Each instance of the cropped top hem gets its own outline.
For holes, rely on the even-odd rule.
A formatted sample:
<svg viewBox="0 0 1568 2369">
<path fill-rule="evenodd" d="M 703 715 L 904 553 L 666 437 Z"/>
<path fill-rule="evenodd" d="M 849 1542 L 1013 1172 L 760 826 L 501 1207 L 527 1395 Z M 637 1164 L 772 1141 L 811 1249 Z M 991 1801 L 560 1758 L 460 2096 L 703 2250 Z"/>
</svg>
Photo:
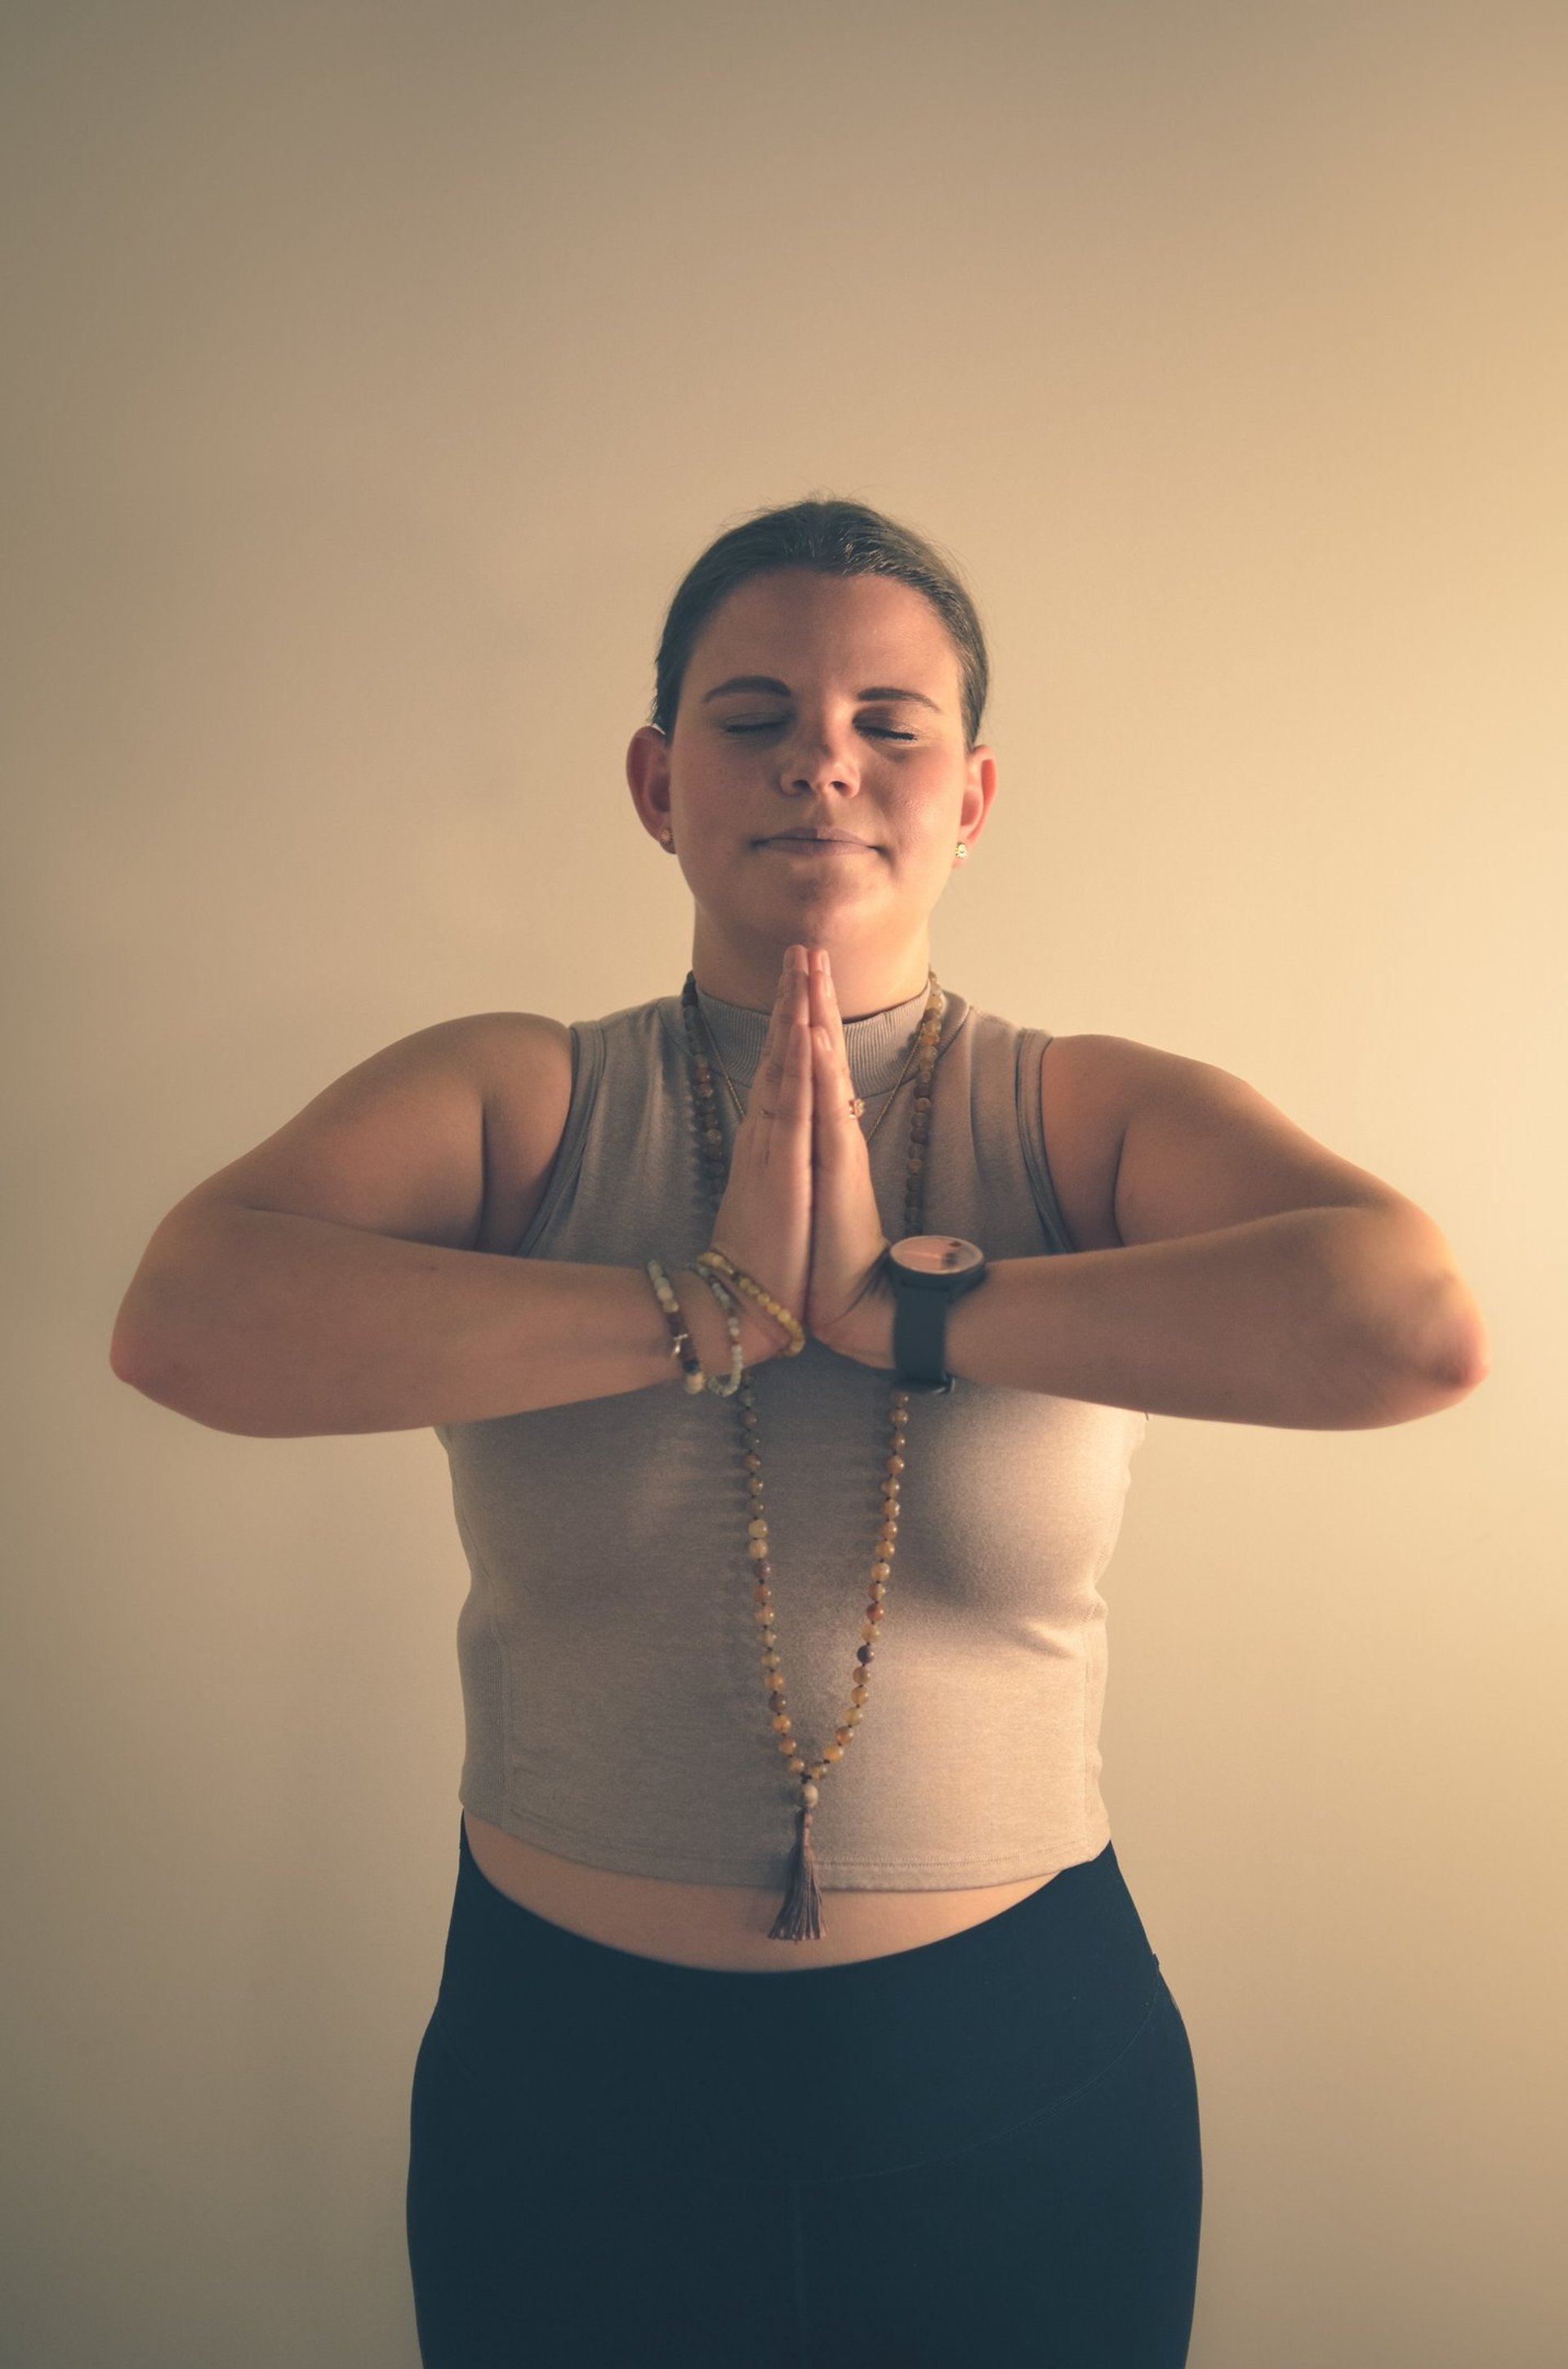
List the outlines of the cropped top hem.
<svg viewBox="0 0 1568 2369">
<path fill-rule="evenodd" d="M 654 1866 L 635 1849 L 583 1836 L 547 1818 L 515 1811 L 480 1798 L 471 1790 L 462 1792 L 462 1805 L 475 1817 L 551 1854 L 601 1871 L 677 1883 L 782 1891 L 788 1875 L 788 1850 L 764 1864 L 660 1845 Z M 881 1852 L 875 1863 L 814 1849 L 818 1880 L 824 1890 L 924 1892 L 968 1890 L 1049 1877 L 1098 1856 L 1112 1837 L 1108 1816 L 1101 1814 L 1070 1844 L 1063 1838 L 1048 1849 L 1045 1865 L 1019 1865 L 1017 1852 L 937 1861 Z M 779 1826 L 787 1840 L 792 1815 L 785 1802 Z"/>
</svg>

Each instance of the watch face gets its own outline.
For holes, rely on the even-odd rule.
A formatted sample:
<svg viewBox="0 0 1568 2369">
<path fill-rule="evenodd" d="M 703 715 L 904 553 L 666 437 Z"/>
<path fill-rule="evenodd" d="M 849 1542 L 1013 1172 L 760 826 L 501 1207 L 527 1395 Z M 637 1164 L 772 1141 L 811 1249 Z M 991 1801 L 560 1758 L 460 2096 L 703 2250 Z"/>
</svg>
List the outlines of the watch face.
<svg viewBox="0 0 1568 2369">
<path fill-rule="evenodd" d="M 961 1275 L 982 1264 L 984 1255 L 978 1246 L 961 1238 L 934 1235 L 907 1237 L 895 1246 L 896 1264 L 918 1273 L 934 1275 Z"/>
</svg>

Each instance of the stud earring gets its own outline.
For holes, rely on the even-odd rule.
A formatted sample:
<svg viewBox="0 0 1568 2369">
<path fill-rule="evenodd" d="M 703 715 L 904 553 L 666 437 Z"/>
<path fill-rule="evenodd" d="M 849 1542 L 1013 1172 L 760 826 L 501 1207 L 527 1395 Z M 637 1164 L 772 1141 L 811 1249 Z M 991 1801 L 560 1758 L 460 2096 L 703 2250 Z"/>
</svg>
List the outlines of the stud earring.
<svg viewBox="0 0 1568 2369">
<path fill-rule="evenodd" d="M 961 841 L 956 845 L 956 856 L 958 860 L 966 860 L 968 853 L 967 844 Z"/>
<path fill-rule="evenodd" d="M 666 828 L 661 830 L 659 836 L 662 844 L 668 849 L 673 849 L 673 836 L 670 829 Z"/>
</svg>

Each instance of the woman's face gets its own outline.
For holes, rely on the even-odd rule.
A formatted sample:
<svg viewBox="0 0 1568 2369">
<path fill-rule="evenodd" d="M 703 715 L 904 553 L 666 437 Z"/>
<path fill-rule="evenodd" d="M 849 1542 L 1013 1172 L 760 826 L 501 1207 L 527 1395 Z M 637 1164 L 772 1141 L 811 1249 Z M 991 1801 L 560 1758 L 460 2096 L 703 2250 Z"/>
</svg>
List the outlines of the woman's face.
<svg viewBox="0 0 1568 2369">
<path fill-rule="evenodd" d="M 995 760 L 987 748 L 966 752 L 959 659 L 936 611 L 917 590 L 895 579 L 783 570 L 749 580 L 727 598 L 702 633 L 688 665 L 670 739 L 647 726 L 634 738 L 627 772 L 644 824 L 656 835 L 667 822 L 698 907 L 698 939 L 715 932 L 738 954 L 801 942 L 900 963 L 952 875 L 957 840 L 975 841 L 995 791 Z M 853 843 L 817 850 L 779 837 L 802 830 L 852 833 Z"/>
</svg>

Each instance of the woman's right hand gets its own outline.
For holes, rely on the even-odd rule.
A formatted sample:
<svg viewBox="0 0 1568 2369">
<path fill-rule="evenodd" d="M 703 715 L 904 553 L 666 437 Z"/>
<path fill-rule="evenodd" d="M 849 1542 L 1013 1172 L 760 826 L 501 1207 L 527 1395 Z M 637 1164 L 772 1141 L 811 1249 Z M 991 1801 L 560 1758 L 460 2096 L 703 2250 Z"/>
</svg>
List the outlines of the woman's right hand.
<svg viewBox="0 0 1568 2369">
<path fill-rule="evenodd" d="M 769 1028 L 734 1143 L 727 1187 L 715 1218 L 712 1245 L 750 1276 L 803 1322 L 810 1265 L 813 1132 L 813 1081 L 807 948 L 799 944 L 786 949 Z M 784 1331 L 744 1293 L 735 1292 L 741 1310 L 741 1353 L 748 1368 L 783 1353 L 788 1345 Z M 719 1305 L 699 1276 L 692 1275 L 688 1284 L 717 1319 Z M 676 1285 L 682 1309 L 692 1306 L 687 1289 Z"/>
</svg>

